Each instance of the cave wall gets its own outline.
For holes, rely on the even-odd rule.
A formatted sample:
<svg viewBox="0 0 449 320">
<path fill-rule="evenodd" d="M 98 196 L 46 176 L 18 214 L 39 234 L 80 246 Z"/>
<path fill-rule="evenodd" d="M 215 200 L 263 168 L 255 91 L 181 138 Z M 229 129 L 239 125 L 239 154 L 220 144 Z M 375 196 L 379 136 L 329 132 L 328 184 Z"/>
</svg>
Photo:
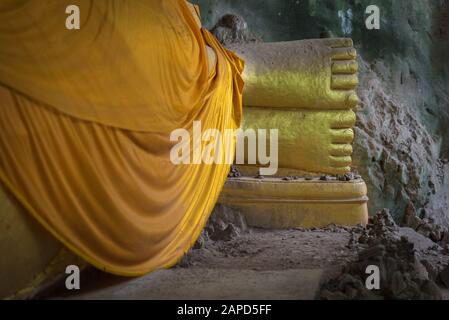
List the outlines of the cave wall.
<svg viewBox="0 0 449 320">
<path fill-rule="evenodd" d="M 438 222 L 449 225 L 449 40 L 449 0 L 443 0 L 295 0 L 249 0 L 243 1 L 221 0 L 199 0 L 194 2 L 200 5 L 204 25 L 209 28 L 225 13 L 241 14 L 246 20 L 250 29 L 265 41 L 284 41 L 318 37 L 322 31 L 328 31 L 335 36 L 352 37 L 360 55 L 360 83 L 359 94 L 361 101 L 358 111 L 354 159 L 354 165 L 368 183 L 371 214 L 384 207 L 391 209 L 394 216 L 399 220 L 409 202 L 413 203 L 419 215 L 432 217 Z M 380 8 L 381 23 L 380 30 L 367 30 L 365 26 L 365 8 L 373 4 Z"/>
</svg>

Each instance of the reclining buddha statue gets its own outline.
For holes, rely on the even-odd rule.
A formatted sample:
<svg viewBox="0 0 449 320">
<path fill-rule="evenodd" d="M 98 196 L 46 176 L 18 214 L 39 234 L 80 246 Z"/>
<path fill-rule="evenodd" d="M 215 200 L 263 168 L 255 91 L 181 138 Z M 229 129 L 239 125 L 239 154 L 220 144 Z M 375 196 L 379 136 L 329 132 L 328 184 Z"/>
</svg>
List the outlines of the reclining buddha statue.
<svg viewBox="0 0 449 320">
<path fill-rule="evenodd" d="M 361 178 L 350 179 L 353 132 L 355 117 L 357 74 L 356 52 L 350 39 L 324 39 L 271 43 L 232 44 L 226 48 L 208 31 L 201 27 L 198 8 L 182 0 L 146 1 L 47 0 L 44 6 L 41 1 L 8 0 L 0 3 L 0 193 L 0 297 L 29 297 L 59 277 L 65 277 L 65 266 L 89 264 L 107 272 L 124 276 L 137 276 L 174 265 L 196 241 L 216 203 L 241 211 L 250 225 L 272 228 L 321 226 L 332 223 L 352 225 L 366 222 L 366 186 Z M 193 121 L 200 121 L 204 128 L 225 129 L 279 129 L 278 154 L 278 175 L 254 178 L 261 166 L 257 164 L 239 166 L 242 177 L 228 178 L 230 167 L 227 163 L 179 165 L 170 162 L 170 151 L 174 144 L 169 133 L 180 128 L 191 133 Z M 66 28 L 66 8 L 76 2 L 80 15 L 80 28 L 74 30 Z"/>
</svg>

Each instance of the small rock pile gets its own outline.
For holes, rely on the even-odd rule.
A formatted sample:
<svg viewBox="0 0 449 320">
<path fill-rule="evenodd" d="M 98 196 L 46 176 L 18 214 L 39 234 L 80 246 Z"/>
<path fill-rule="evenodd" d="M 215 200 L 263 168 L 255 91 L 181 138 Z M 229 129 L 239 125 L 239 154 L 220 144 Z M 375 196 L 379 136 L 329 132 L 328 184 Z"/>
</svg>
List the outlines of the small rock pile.
<svg viewBox="0 0 449 320">
<path fill-rule="evenodd" d="M 310 229 L 313 231 L 321 231 L 335 233 L 351 232 L 352 231 L 351 228 L 334 224 L 330 224 L 326 226 L 321 228 L 314 228 Z"/>
<path fill-rule="evenodd" d="M 228 178 L 237 178 L 241 177 L 241 174 L 235 165 L 232 165 L 229 173 L 228 174 Z"/>
<path fill-rule="evenodd" d="M 412 203 L 409 203 L 406 208 L 402 225 L 404 227 L 408 227 L 413 229 L 417 232 L 423 235 L 439 245 L 449 254 L 449 229 L 435 223 L 432 218 L 427 218 L 421 219 L 416 215 L 416 211 Z"/>
<path fill-rule="evenodd" d="M 203 238 L 203 242 L 209 239 L 213 241 L 229 241 L 235 238 L 240 234 L 247 231 L 248 229 L 246 221 L 242 215 L 238 211 L 223 205 L 217 204 L 202 234 L 199 238 Z"/>
<path fill-rule="evenodd" d="M 192 248 L 192 250 L 197 250 L 206 248 L 209 245 L 213 243 L 221 243 L 230 241 L 236 238 L 240 235 L 250 231 L 242 214 L 236 210 L 220 204 L 217 204 L 214 209 L 204 229 Z M 192 266 L 190 254 L 188 253 L 184 255 L 177 265 L 176 267 L 187 268 Z"/>
<path fill-rule="evenodd" d="M 339 181 L 351 181 L 359 179 L 361 179 L 361 176 L 357 174 L 351 172 L 341 175 L 336 175 L 336 179 Z"/>
<path fill-rule="evenodd" d="M 397 232 L 398 228 L 388 210 L 384 209 L 371 219 L 367 226 L 353 229 L 349 246 L 356 246 L 359 251 L 357 261 L 353 261 L 344 266 L 341 274 L 325 283 L 322 288 L 319 298 L 329 300 L 358 299 L 412 299 L 437 300 L 441 299 L 441 293 L 434 281 L 429 279 L 426 269 L 418 260 L 415 254 L 414 244 L 408 241 L 407 237 L 400 237 Z M 365 282 L 370 275 L 367 271 L 367 266 L 375 266 L 379 267 L 380 289 L 368 290 Z"/>
</svg>

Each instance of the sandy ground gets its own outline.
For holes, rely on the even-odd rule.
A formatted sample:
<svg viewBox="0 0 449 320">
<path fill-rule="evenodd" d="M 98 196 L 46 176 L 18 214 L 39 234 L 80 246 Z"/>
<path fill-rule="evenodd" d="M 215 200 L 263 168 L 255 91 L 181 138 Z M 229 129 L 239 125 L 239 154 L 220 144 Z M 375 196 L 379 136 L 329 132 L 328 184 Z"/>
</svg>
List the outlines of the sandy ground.
<svg viewBox="0 0 449 320">
<path fill-rule="evenodd" d="M 81 276 L 81 289 L 75 292 L 66 290 L 62 284 L 52 292 L 48 292 L 40 297 L 52 299 L 223 299 L 314 299 L 319 289 L 321 281 L 343 264 L 356 257 L 356 251 L 346 248 L 350 235 L 345 229 L 336 228 L 335 231 L 325 230 L 272 230 L 250 229 L 228 241 L 203 241 L 199 248 L 193 249 L 174 268 L 153 273 L 144 277 L 132 279 L 112 276 L 93 269 L 86 270 Z"/>
<path fill-rule="evenodd" d="M 249 231 L 229 241 L 206 241 L 202 249 L 191 250 L 185 258 L 181 261 L 180 266 L 207 268 L 231 269 L 240 268 L 260 271 L 267 270 L 282 270 L 296 268 L 312 269 L 316 268 L 325 269 L 348 261 L 356 255 L 355 251 L 345 248 L 349 240 L 349 233 L 343 229 L 338 229 L 334 232 L 321 230 L 310 231 L 292 230 L 274 230 L 250 229 Z"/>
<path fill-rule="evenodd" d="M 254 228 L 238 229 L 218 240 L 213 240 L 203 235 L 192 250 L 173 268 L 154 272 L 146 276 L 138 278 L 125 278 L 109 275 L 91 268 L 84 271 L 81 276 L 81 289 L 76 291 L 67 291 L 63 283 L 37 297 L 48 299 L 216 299 L 276 299 L 305 300 L 318 298 L 321 285 L 329 279 L 338 275 L 345 264 L 357 260 L 359 247 L 348 245 L 351 238 L 351 228 L 331 226 L 323 229 L 307 230 L 298 229 L 286 230 L 267 230 Z M 418 259 L 427 259 L 435 265 L 446 265 L 449 261 L 449 255 L 442 255 L 436 250 L 434 242 L 409 228 L 400 228 L 400 233 L 414 243 Z M 449 290 L 442 290 L 443 298 L 449 300 Z"/>
</svg>

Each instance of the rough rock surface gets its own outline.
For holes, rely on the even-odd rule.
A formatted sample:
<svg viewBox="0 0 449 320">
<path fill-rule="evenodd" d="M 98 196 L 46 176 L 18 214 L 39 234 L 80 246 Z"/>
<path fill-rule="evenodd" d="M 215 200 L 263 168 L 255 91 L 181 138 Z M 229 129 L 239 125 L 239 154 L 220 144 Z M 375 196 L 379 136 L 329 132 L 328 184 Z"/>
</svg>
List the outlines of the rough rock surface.
<svg viewBox="0 0 449 320">
<path fill-rule="evenodd" d="M 260 40 L 248 30 L 248 26 L 246 22 L 242 16 L 233 14 L 224 14 L 218 21 L 215 25 L 210 31 L 223 45 L 227 45 L 233 43 L 242 43 L 255 42 Z"/>
<path fill-rule="evenodd" d="M 436 223 L 434 218 L 426 218 L 422 219 L 417 216 L 416 211 L 412 203 L 409 203 L 406 208 L 404 216 L 402 226 L 410 228 L 437 244 L 446 250 L 449 249 L 449 228 L 445 227 L 438 223 Z"/>
<path fill-rule="evenodd" d="M 359 94 L 361 101 L 358 112 L 354 157 L 356 167 L 367 183 L 371 211 L 379 209 L 379 205 L 390 208 L 398 221 L 410 201 L 420 208 L 420 214 L 430 216 L 439 214 L 445 218 L 449 215 L 446 211 L 448 207 L 448 179 L 449 167 L 446 159 L 441 158 L 440 137 L 432 135 L 431 131 L 426 127 L 412 103 L 394 96 L 387 87 L 388 79 L 393 76 L 389 67 L 380 60 L 369 63 L 359 58 L 360 80 Z M 419 89 L 410 87 L 412 92 Z M 442 214 L 438 212 L 443 210 Z"/>
<path fill-rule="evenodd" d="M 446 288 L 449 288 L 449 265 L 448 265 L 440 272 L 439 277 L 440 280 Z"/>
</svg>

